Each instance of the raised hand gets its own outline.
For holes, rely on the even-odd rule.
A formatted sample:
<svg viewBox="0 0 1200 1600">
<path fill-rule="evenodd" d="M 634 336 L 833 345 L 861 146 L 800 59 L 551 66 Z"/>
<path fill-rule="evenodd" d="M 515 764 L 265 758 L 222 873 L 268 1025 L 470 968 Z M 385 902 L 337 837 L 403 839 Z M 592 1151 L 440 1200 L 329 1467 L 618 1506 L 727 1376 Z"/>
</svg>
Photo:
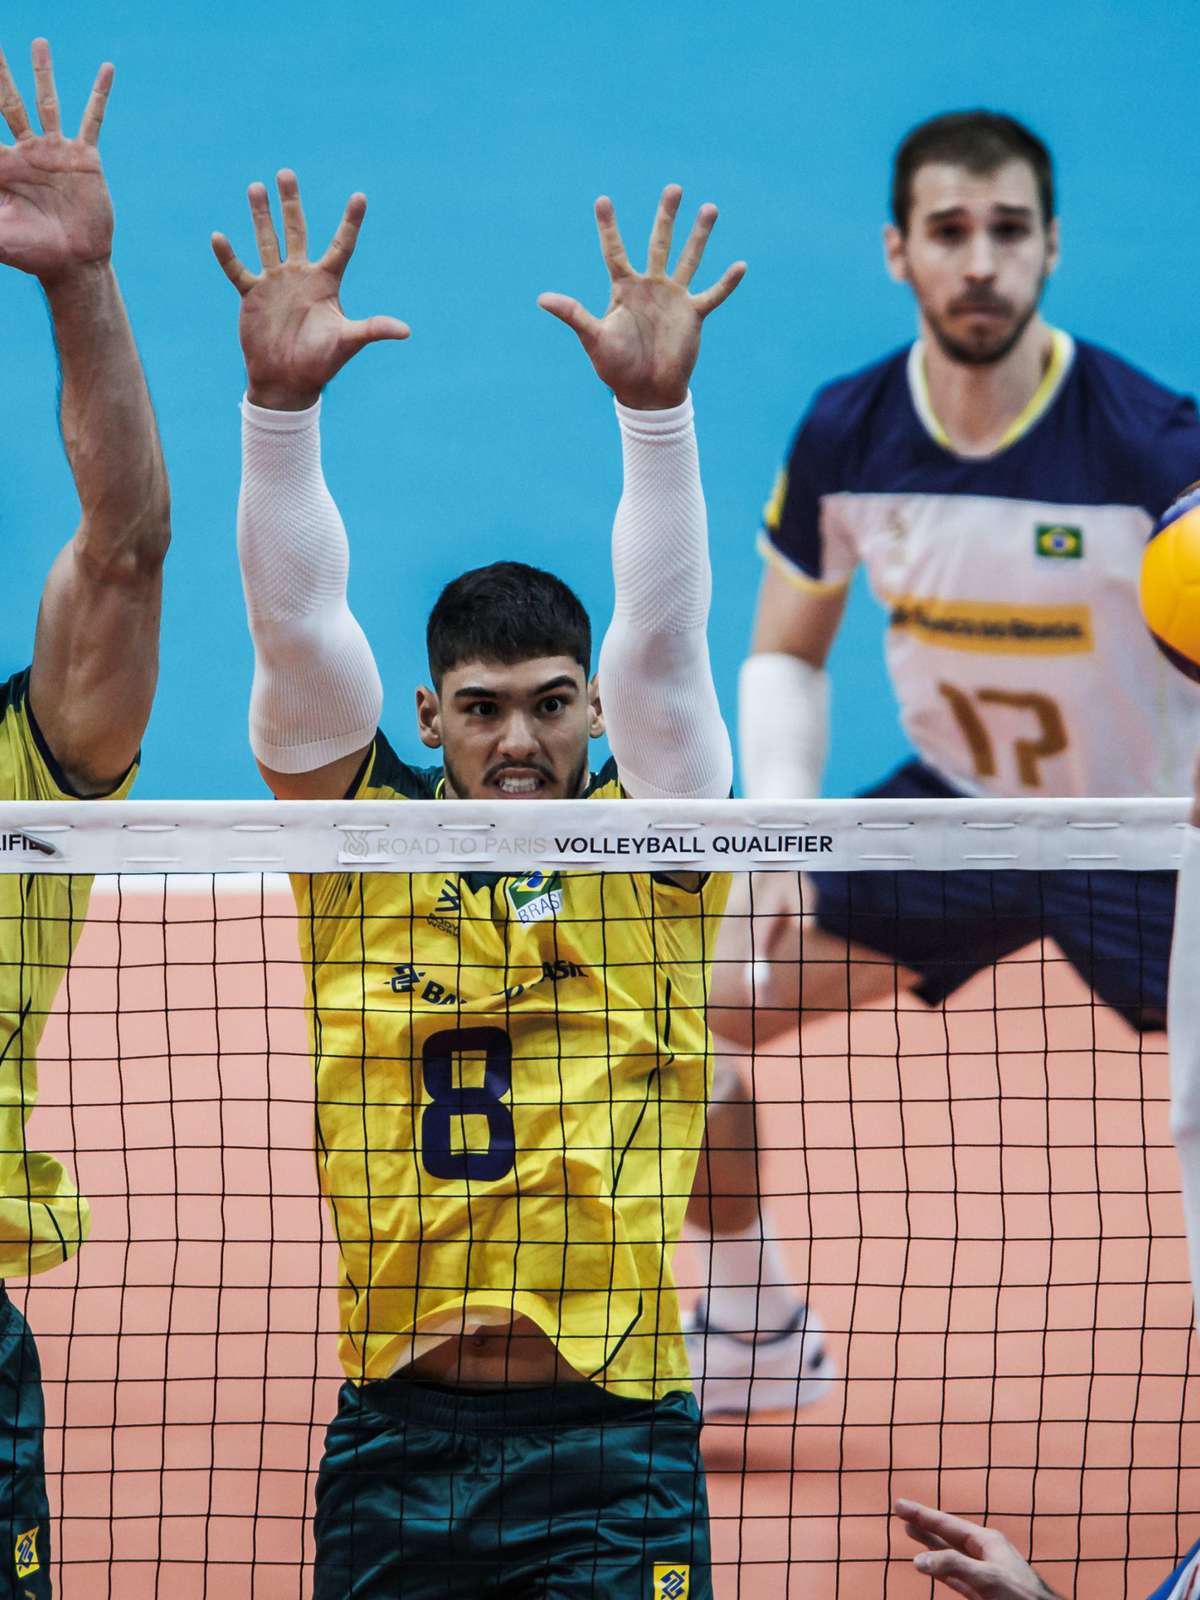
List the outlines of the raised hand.
<svg viewBox="0 0 1200 1600">
<path fill-rule="evenodd" d="M 350 358 L 371 342 L 409 338 L 409 326 L 391 317 L 378 315 L 355 321 L 345 316 L 339 298 L 341 281 L 355 248 L 367 206 L 362 193 L 352 195 L 330 244 L 318 261 L 308 260 L 306 225 L 295 173 L 284 168 L 277 175 L 287 257 L 282 257 L 264 184 L 250 184 L 248 197 L 262 269 L 257 275 L 240 262 L 226 236 L 214 232 L 211 243 L 218 262 L 241 296 L 239 333 L 246 364 L 250 402 L 272 409 L 303 409 L 313 404 L 326 384 Z"/>
<path fill-rule="evenodd" d="M 904 1523 L 909 1535 L 929 1551 L 916 1557 L 914 1564 L 920 1572 L 935 1579 L 969 1600 L 1060 1600 L 1001 1532 L 914 1501 L 897 1499 L 892 1510 Z"/>
<path fill-rule="evenodd" d="M 668 185 L 662 193 L 651 234 L 646 270 L 638 273 L 629 262 L 609 197 L 596 200 L 595 213 L 603 255 L 611 278 L 611 298 L 603 318 L 596 318 L 575 299 L 554 292 L 540 295 L 537 304 L 575 330 L 598 375 L 621 403 L 636 409 L 665 409 L 683 403 L 699 351 L 703 319 L 730 295 L 747 271 L 744 261 L 731 264 L 714 286 L 694 296 L 688 291 L 718 215 L 715 205 L 703 204 L 672 274 L 667 273 L 673 230 L 682 195 L 679 185 Z"/>
<path fill-rule="evenodd" d="M 113 231 L 113 212 L 97 146 L 114 70 L 110 62 L 100 67 L 76 137 L 63 137 L 49 44 L 40 37 L 31 45 L 41 134 L 35 132 L 6 60 L 0 52 L 0 112 L 15 142 L 0 146 L 0 261 L 37 277 L 48 286 L 68 277 L 73 270 L 110 259 Z"/>
</svg>

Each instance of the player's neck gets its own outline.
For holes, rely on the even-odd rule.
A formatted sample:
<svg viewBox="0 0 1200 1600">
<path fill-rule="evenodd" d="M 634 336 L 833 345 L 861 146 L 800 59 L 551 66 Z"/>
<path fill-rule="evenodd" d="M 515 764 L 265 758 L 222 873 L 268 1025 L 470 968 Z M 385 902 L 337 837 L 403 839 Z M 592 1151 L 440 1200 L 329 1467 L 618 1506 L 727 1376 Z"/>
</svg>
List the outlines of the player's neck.
<svg viewBox="0 0 1200 1600">
<path fill-rule="evenodd" d="M 955 361 L 944 352 L 934 338 L 923 335 L 924 374 L 930 408 L 954 451 L 965 456 L 985 456 L 994 452 L 1033 399 L 1049 365 L 1054 349 L 1054 332 L 1041 317 L 1035 315 L 1012 350 L 1002 360 L 986 365 L 973 365 Z"/>
</svg>

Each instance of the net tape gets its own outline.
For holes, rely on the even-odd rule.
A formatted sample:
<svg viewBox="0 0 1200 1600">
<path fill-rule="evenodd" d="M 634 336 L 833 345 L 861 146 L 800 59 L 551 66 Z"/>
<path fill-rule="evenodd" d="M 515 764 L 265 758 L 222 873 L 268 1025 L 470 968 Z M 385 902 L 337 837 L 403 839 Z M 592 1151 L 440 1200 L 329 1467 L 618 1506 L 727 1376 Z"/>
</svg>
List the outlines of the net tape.
<svg viewBox="0 0 1200 1600">
<path fill-rule="evenodd" d="M 789 802 L 581 801 L 129 802 L 11 802 L 0 814 L 0 872 L 101 873 L 398 871 L 575 869 L 626 872 L 670 867 L 709 871 L 1163 869 L 1179 864 L 1188 806 L 1184 799 L 1031 801 L 1020 803 L 987 799 L 914 801 L 884 800 Z"/>
</svg>

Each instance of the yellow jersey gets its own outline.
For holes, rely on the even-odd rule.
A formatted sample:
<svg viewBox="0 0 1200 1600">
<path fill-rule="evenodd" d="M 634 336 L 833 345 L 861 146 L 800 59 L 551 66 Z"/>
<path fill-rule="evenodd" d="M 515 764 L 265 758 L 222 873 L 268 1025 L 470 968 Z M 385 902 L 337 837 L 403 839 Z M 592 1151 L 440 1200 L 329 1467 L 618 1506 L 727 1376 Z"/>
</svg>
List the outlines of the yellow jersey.
<svg viewBox="0 0 1200 1600">
<path fill-rule="evenodd" d="M 5 873 L 0 874 L 0 1278 L 38 1273 L 62 1262 L 75 1253 L 90 1227 L 90 1207 L 57 1157 L 26 1149 L 26 1126 L 37 1096 L 37 1050 L 58 989 L 68 967 L 86 916 L 91 886 L 91 877 Z M 29 669 L 0 686 L 0 801 L 76 799 L 41 734 L 28 705 Z M 123 798 L 128 792 L 137 769 L 133 766 L 110 797 Z M 7 835 L 0 835 L 0 846 L 8 847 Z"/>
<path fill-rule="evenodd" d="M 386 1377 L 441 1338 L 476 1324 L 529 1317 L 580 1375 L 629 1398 L 655 1398 L 690 1384 L 670 1260 L 687 1206 L 704 1129 L 712 1057 L 704 1013 L 709 967 L 730 880 L 714 874 L 689 890 L 658 874 L 574 872 L 328 874 L 293 878 L 310 992 L 310 1028 L 316 1075 L 316 1156 L 340 1252 L 340 1355 L 347 1375 L 356 1382 Z M 352 796 L 372 799 L 437 798 L 442 775 L 404 766 L 380 733 Z M 589 786 L 589 797 L 617 798 L 622 790 L 612 763 Z"/>
</svg>

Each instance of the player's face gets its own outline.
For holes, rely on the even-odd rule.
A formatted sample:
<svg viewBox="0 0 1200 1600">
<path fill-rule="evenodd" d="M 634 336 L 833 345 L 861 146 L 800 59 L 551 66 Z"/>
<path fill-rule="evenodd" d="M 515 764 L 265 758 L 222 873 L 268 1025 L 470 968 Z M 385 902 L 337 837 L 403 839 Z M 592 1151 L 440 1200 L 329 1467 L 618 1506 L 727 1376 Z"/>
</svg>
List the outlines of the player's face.
<svg viewBox="0 0 1200 1600">
<path fill-rule="evenodd" d="M 427 746 L 442 749 L 447 793 L 460 799 L 569 798 L 581 794 L 588 778 L 588 740 L 604 730 L 594 679 L 590 685 L 580 664 L 565 656 L 533 659 L 513 665 L 476 661 L 460 664 L 445 673 L 438 692 L 422 687 L 416 694 L 420 737 Z"/>
<path fill-rule="evenodd" d="M 1036 314 L 1046 279 L 1057 263 L 1057 222 L 1043 223 L 1034 172 L 1027 163 L 1016 158 L 989 174 L 976 174 L 956 165 L 929 162 L 915 172 L 907 234 L 891 226 L 884 231 L 888 269 L 898 281 L 909 282 L 917 298 L 924 328 L 950 360 L 969 366 L 997 363 L 1013 349 Z"/>
</svg>

